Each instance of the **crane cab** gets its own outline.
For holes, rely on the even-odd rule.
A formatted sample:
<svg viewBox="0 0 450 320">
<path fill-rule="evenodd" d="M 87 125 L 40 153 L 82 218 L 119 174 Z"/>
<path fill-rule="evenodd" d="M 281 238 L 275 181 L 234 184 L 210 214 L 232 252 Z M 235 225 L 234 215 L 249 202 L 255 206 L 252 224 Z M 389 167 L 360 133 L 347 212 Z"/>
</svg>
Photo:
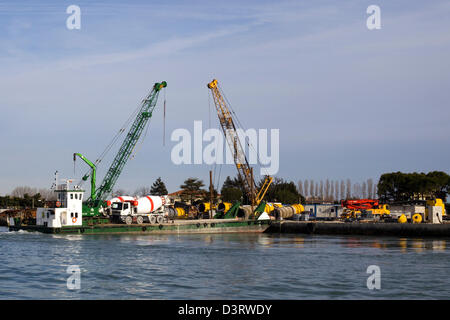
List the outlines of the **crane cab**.
<svg viewBox="0 0 450 320">
<path fill-rule="evenodd" d="M 65 184 L 57 185 L 54 191 L 57 195 L 57 199 L 52 208 L 37 208 L 36 217 L 36 225 L 54 228 L 59 228 L 65 226 L 82 226 L 82 204 L 84 192 L 79 186 L 70 186 L 71 180 L 67 180 Z"/>
</svg>

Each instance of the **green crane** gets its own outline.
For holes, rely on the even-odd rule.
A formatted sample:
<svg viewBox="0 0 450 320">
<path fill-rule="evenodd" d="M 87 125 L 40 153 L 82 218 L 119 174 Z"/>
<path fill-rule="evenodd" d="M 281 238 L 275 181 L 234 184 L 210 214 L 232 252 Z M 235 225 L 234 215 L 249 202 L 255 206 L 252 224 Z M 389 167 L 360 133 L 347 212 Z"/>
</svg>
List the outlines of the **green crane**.
<svg viewBox="0 0 450 320">
<path fill-rule="evenodd" d="M 92 171 L 91 176 L 91 194 L 90 198 L 94 200 L 96 199 L 96 165 L 89 160 L 81 154 L 79 153 L 74 153 L 73 156 L 74 163 L 76 160 L 77 155 L 81 159 L 87 164 L 91 167 Z M 89 176 L 89 174 L 87 174 L 81 179 L 84 181 L 86 181 Z"/>
<path fill-rule="evenodd" d="M 102 182 L 98 188 L 96 186 L 96 165 L 79 153 L 74 153 L 74 161 L 77 155 L 90 166 L 92 170 L 91 177 L 91 195 L 83 206 L 83 216 L 97 216 L 101 214 L 99 210 L 102 206 L 107 197 L 111 192 L 125 165 L 132 153 L 145 127 L 152 115 L 152 113 L 156 105 L 158 97 L 160 91 L 167 86 L 167 83 L 164 81 L 160 83 L 155 83 L 152 90 L 143 101 L 140 109 L 129 131 L 122 144 L 111 165 Z M 85 180 L 89 177 L 89 173 L 82 178 Z"/>
</svg>

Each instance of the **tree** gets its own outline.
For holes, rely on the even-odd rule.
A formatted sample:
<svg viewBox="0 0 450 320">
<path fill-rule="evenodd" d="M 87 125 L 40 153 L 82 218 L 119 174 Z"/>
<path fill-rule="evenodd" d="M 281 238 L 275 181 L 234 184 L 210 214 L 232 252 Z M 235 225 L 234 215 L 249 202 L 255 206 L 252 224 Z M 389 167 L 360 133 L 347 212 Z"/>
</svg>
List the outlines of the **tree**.
<svg viewBox="0 0 450 320">
<path fill-rule="evenodd" d="M 152 185 L 150 189 L 150 194 L 160 196 L 167 195 L 168 193 L 167 189 L 164 183 L 161 179 L 161 177 L 158 177 L 154 183 Z"/>
<path fill-rule="evenodd" d="M 358 183 L 354 183 L 353 186 L 353 195 L 352 193 L 353 198 L 355 198 L 360 199 L 362 194 L 362 189 L 360 184 Z"/>
<path fill-rule="evenodd" d="M 40 194 L 42 199 L 46 201 L 52 201 L 57 200 L 57 196 L 54 190 L 42 188 L 38 190 L 39 194 Z"/>
<path fill-rule="evenodd" d="M 340 200 L 343 200 L 344 199 L 346 194 L 345 189 L 345 184 L 344 180 L 341 180 L 340 187 Z"/>
<path fill-rule="evenodd" d="M 201 189 L 204 185 L 203 181 L 198 179 L 199 178 L 192 178 L 192 177 L 185 180 L 183 185 L 180 186 L 181 190 L 182 188 L 181 198 L 186 201 L 187 199 L 192 204 L 196 198 L 201 198 L 205 197 L 205 195 L 206 191 Z"/>
<path fill-rule="evenodd" d="M 410 173 L 394 172 L 381 175 L 377 186 L 379 198 L 383 201 L 399 201 L 418 200 L 438 198 L 445 200 L 450 189 L 450 176 L 444 172 L 438 171 L 434 171 L 427 174 L 423 173 Z"/>
<path fill-rule="evenodd" d="M 305 195 L 304 193 L 305 198 L 309 196 L 310 195 L 309 190 L 309 184 L 307 179 L 305 179 L 304 184 L 304 189 Z"/>
<path fill-rule="evenodd" d="M 366 182 L 363 182 L 362 185 L 362 198 L 367 198 L 367 186 Z"/>
<path fill-rule="evenodd" d="M 367 181 L 367 188 L 368 198 L 374 198 L 373 181 L 370 177 Z"/>
<path fill-rule="evenodd" d="M 127 195 L 129 194 L 126 190 L 122 189 L 117 189 L 112 191 L 111 195 L 113 198 L 119 196 Z"/>
<path fill-rule="evenodd" d="M 11 191 L 11 196 L 20 198 L 24 198 L 25 194 L 32 195 L 36 194 L 37 192 L 36 188 L 32 188 L 28 186 L 21 186 L 14 188 L 12 192 Z"/>
<path fill-rule="evenodd" d="M 324 185 L 323 180 L 320 181 L 319 194 L 320 200 L 324 200 Z"/>
<path fill-rule="evenodd" d="M 298 192 L 296 185 L 293 181 L 286 181 L 280 178 L 275 178 L 267 191 L 265 199 L 270 202 L 280 202 L 284 204 L 289 204 L 304 203 L 306 198 Z M 263 179 L 259 184 L 261 186 Z"/>
<path fill-rule="evenodd" d="M 222 201 L 226 202 L 230 202 L 241 201 L 243 195 L 241 190 L 237 188 L 229 188 L 223 187 L 221 190 L 221 195 Z"/>
<path fill-rule="evenodd" d="M 339 193 L 339 183 L 337 179 L 335 182 L 335 200 L 338 201 L 340 200 Z"/>
<path fill-rule="evenodd" d="M 298 190 L 299 194 L 305 195 L 304 194 L 303 189 L 303 185 L 302 180 L 299 180 L 298 185 Z"/>
<path fill-rule="evenodd" d="M 334 200 L 334 189 L 335 185 L 333 180 L 332 182 L 331 180 L 330 185 L 329 200 L 332 201 Z"/>
<path fill-rule="evenodd" d="M 143 186 L 139 188 L 135 191 L 134 196 L 139 197 L 141 197 L 152 194 L 150 188 L 148 187 Z"/>
<path fill-rule="evenodd" d="M 237 178 L 232 178 L 228 175 L 224 182 L 221 191 L 221 196 L 223 201 L 226 202 L 242 201 L 243 195 L 242 185 L 239 183 L 239 179 Z"/>
<path fill-rule="evenodd" d="M 346 191 L 347 191 L 346 195 L 346 199 L 350 199 L 352 195 L 351 192 L 351 180 L 349 179 L 347 179 L 346 184 Z"/>
</svg>

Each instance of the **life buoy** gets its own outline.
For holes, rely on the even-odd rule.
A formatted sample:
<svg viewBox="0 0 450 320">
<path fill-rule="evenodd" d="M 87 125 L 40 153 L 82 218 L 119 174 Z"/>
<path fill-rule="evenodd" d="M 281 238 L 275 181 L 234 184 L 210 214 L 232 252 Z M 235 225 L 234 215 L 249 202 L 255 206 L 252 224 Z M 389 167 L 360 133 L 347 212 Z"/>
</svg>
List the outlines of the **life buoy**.
<svg viewBox="0 0 450 320">
<path fill-rule="evenodd" d="M 76 223 L 77 219 L 76 217 L 73 217 L 72 220 L 73 223 Z"/>
<path fill-rule="evenodd" d="M 57 201 L 56 203 L 56 207 L 60 207 L 61 205 L 60 201 Z"/>
</svg>

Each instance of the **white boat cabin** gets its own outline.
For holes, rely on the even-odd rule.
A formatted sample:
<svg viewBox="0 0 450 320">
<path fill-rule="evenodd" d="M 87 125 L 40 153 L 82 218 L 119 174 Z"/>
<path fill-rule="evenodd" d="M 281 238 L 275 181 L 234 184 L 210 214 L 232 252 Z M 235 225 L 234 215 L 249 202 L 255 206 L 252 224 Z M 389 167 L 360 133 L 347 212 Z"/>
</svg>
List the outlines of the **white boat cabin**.
<svg viewBox="0 0 450 320">
<path fill-rule="evenodd" d="M 70 187 L 70 179 L 64 184 L 58 185 L 55 190 L 57 196 L 57 200 L 54 208 L 37 208 L 36 217 L 36 225 L 39 225 L 54 228 L 59 228 L 63 226 L 82 226 L 82 203 L 84 192 L 79 186 Z"/>
</svg>

